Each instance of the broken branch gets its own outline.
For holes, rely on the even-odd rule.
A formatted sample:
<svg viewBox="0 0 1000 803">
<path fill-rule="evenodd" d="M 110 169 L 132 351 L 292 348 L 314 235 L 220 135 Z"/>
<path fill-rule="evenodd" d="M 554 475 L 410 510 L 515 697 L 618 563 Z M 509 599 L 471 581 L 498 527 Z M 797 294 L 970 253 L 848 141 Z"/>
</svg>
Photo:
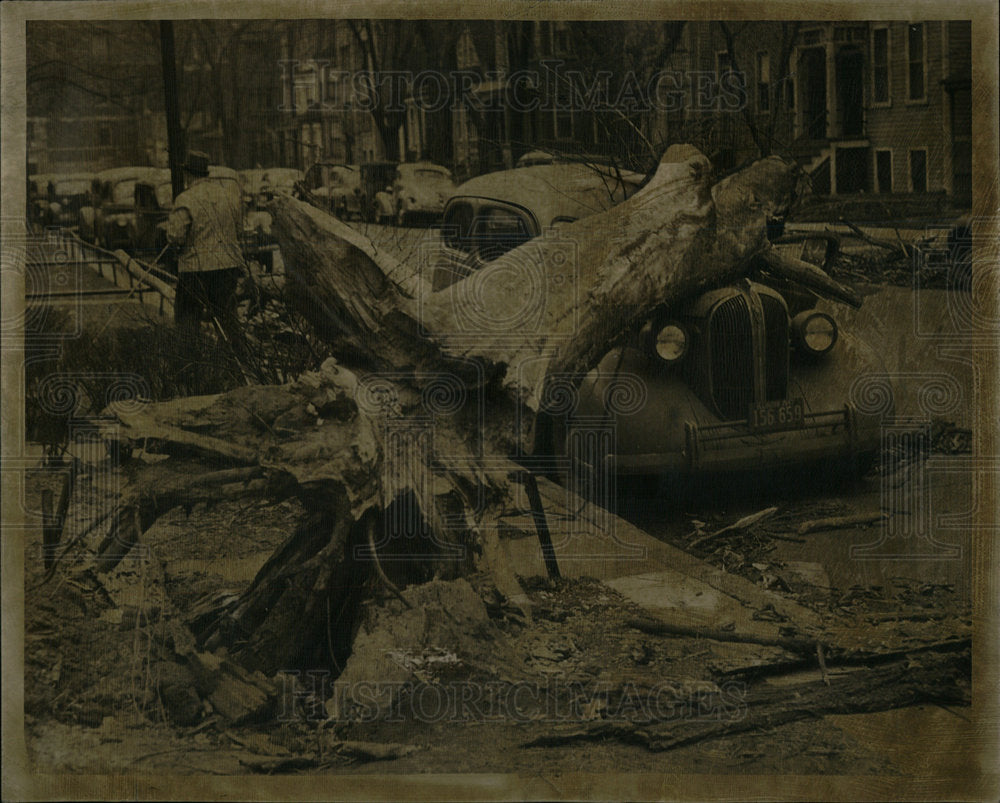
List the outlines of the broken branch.
<svg viewBox="0 0 1000 803">
<path fill-rule="evenodd" d="M 836 529 L 866 525 L 882 521 L 889 517 L 887 513 L 881 512 L 877 513 L 864 513 L 805 521 L 798 528 L 796 532 L 800 535 L 818 531 Z"/>
<path fill-rule="evenodd" d="M 772 248 L 762 253 L 762 258 L 773 273 L 784 278 L 801 284 L 821 296 L 847 304 L 856 309 L 862 306 L 861 297 L 852 289 L 833 280 L 821 269 L 811 264 L 783 254 Z"/>
</svg>

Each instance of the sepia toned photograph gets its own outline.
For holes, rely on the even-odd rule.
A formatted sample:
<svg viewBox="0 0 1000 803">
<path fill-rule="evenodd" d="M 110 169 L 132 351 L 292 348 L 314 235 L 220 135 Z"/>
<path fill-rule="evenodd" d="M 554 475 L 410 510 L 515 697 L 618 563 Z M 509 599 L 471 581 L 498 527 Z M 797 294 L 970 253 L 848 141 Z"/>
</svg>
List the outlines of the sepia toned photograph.
<svg viewBox="0 0 1000 803">
<path fill-rule="evenodd" d="M 995 800 L 998 793 L 997 642 L 998 421 L 997 10 L 989 4 L 702 6 L 647 2 L 614 9 L 573 3 L 252 5 L 6 2 L 3 9 L 3 183 L 2 187 L 4 799 L 627 800 Z"/>
</svg>

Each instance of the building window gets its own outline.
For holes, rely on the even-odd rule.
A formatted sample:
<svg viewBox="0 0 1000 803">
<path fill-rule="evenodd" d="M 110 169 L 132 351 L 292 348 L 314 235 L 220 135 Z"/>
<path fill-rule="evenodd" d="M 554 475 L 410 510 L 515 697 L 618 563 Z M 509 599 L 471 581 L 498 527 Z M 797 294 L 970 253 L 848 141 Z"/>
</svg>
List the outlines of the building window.
<svg viewBox="0 0 1000 803">
<path fill-rule="evenodd" d="M 908 99 L 912 101 L 920 101 L 925 99 L 925 36 L 923 22 L 908 25 L 907 35 L 908 89 Z"/>
<path fill-rule="evenodd" d="M 561 83 L 556 92 L 556 102 L 554 112 L 554 128 L 553 132 L 556 139 L 571 139 L 573 135 L 573 120 L 572 99 L 570 89 Z"/>
<path fill-rule="evenodd" d="M 770 109 L 770 74 L 769 53 L 765 52 L 757 52 L 757 93 L 758 111 L 767 113 Z"/>
<path fill-rule="evenodd" d="M 890 49 L 889 28 L 883 27 L 874 30 L 872 36 L 872 103 L 877 104 L 888 104 L 890 100 Z"/>
<path fill-rule="evenodd" d="M 923 193 L 927 192 L 927 153 L 926 149 L 917 149 L 909 151 L 909 159 L 911 191 L 915 193 Z"/>
<path fill-rule="evenodd" d="M 565 55 L 569 53 L 569 31 L 566 22 L 555 22 L 553 31 L 554 44 L 554 53 L 557 55 Z"/>
<path fill-rule="evenodd" d="M 888 149 L 884 150 L 876 150 L 875 157 L 876 193 L 892 193 L 892 151 Z"/>
<path fill-rule="evenodd" d="M 717 80 L 722 78 L 721 76 L 732 71 L 732 55 L 727 51 L 720 51 L 716 53 L 716 66 Z"/>
</svg>

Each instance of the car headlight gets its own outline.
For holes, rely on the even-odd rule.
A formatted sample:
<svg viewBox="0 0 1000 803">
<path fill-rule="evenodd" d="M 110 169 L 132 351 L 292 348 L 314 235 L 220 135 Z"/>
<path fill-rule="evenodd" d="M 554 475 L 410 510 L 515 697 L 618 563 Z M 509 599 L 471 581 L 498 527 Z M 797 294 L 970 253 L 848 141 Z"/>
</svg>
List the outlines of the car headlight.
<svg viewBox="0 0 1000 803">
<path fill-rule="evenodd" d="M 675 363 L 687 353 L 689 336 L 683 326 L 675 322 L 669 322 L 658 331 L 653 342 L 655 352 L 660 359 L 669 364 Z"/>
<path fill-rule="evenodd" d="M 838 331 L 836 323 L 832 317 L 826 313 L 809 310 L 798 314 L 792 321 L 792 329 L 795 335 L 799 347 L 808 354 L 821 355 L 829 352 L 837 341 Z"/>
</svg>

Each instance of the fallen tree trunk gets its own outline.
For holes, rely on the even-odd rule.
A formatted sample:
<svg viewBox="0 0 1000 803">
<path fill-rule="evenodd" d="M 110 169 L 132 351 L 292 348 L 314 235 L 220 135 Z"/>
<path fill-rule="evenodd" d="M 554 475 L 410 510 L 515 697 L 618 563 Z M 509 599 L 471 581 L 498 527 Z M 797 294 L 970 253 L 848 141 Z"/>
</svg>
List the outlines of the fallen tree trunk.
<svg viewBox="0 0 1000 803">
<path fill-rule="evenodd" d="M 712 186 L 709 160 L 689 145 L 670 148 L 648 184 L 623 204 L 531 240 L 442 292 L 430 293 L 417 265 L 402 265 L 338 219 L 291 198 L 278 196 L 271 211 L 286 267 L 288 298 L 353 371 L 332 360 L 287 387 L 245 387 L 217 397 L 136 409 L 117 408 L 113 436 L 174 457 L 193 456 L 216 471 L 261 467 L 269 479 L 280 478 L 280 493 L 295 493 L 311 516 L 265 564 L 244 596 L 214 616 L 201 617 L 200 644 L 225 647 L 248 668 L 271 672 L 281 667 L 338 662 L 348 648 L 359 600 L 397 585 L 465 574 L 483 562 L 504 573 L 479 524 L 496 519 L 515 481 L 507 457 L 530 443 L 533 418 L 551 378 L 572 382 L 596 364 L 613 345 L 639 327 L 653 310 L 748 274 L 769 249 L 766 221 L 784 213 L 793 199 L 798 172 L 776 156 L 764 159 Z M 137 508 L 158 510 L 156 488 L 139 489 Z M 514 591 L 510 576 L 498 577 L 496 585 Z M 808 274 L 818 287 L 822 270 Z"/>
<path fill-rule="evenodd" d="M 596 363 L 620 337 L 638 327 L 653 308 L 670 304 L 749 272 L 753 257 L 768 250 L 766 220 L 784 213 L 792 201 L 797 175 L 794 166 L 776 157 L 764 159 L 712 186 L 709 160 L 689 145 L 669 148 L 651 181 L 631 198 L 609 210 L 547 232 L 504 255 L 447 289 L 431 294 L 419 272 L 430 264 L 402 266 L 340 221 L 304 203 L 283 197 L 274 204 L 274 231 L 284 250 L 289 300 L 318 331 L 360 367 L 375 371 L 416 374 L 445 370 L 482 385 L 498 377 L 510 398 L 537 411 L 546 376 L 579 377 Z"/>
</svg>

